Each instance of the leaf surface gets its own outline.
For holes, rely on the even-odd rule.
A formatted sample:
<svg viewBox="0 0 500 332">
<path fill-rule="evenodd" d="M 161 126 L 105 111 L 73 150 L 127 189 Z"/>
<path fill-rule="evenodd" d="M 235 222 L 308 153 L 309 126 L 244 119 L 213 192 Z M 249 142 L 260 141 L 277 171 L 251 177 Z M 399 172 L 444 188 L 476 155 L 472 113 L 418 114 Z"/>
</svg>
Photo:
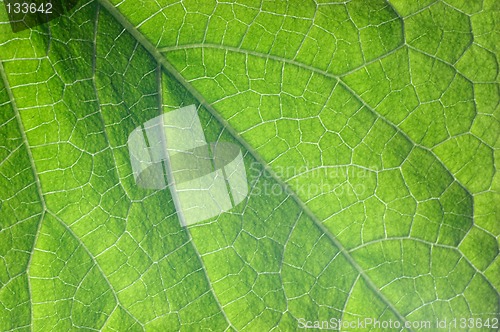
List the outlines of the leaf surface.
<svg viewBox="0 0 500 332">
<path fill-rule="evenodd" d="M 0 330 L 48 330 L 89 329 L 110 330 L 188 330 L 205 328 L 215 330 L 296 330 L 305 321 L 373 319 L 396 322 L 393 330 L 419 330 L 418 322 L 466 318 L 493 319 L 499 317 L 499 178 L 497 172 L 499 139 L 498 30 L 500 14 L 497 2 L 448 2 L 358 1 L 331 3 L 292 1 L 235 2 L 101 1 L 81 2 L 73 12 L 34 29 L 12 34 L 5 11 L 0 11 L 0 204 Z M 134 181 L 127 145 L 128 135 L 137 127 L 156 116 L 195 103 L 208 141 L 237 143 L 243 153 L 251 194 L 237 207 L 217 217 L 185 228 L 180 226 L 170 191 L 139 188 Z"/>
</svg>

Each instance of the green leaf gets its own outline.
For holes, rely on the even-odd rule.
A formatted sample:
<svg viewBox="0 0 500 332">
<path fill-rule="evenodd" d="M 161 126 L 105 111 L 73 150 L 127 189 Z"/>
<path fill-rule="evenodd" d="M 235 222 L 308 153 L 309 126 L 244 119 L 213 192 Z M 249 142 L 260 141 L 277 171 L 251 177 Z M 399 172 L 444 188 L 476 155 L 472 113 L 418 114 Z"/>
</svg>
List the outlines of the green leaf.
<svg viewBox="0 0 500 332">
<path fill-rule="evenodd" d="M 360 1 L 341 2 L 285 1 L 182 1 L 82 0 L 73 11 L 48 23 L 16 33 L 11 32 L 6 11 L 0 9 L 0 330 L 223 330 L 293 330 L 316 324 L 338 330 L 361 330 L 360 326 L 340 325 L 371 319 L 373 330 L 421 330 L 493 329 L 500 316 L 499 293 L 500 180 L 499 175 L 500 93 L 498 72 L 500 9 L 498 1 Z M 135 182 L 126 140 L 134 129 L 158 115 L 195 103 L 207 141 L 236 143 L 243 153 L 250 194 L 240 205 L 216 217 L 185 227 L 180 225 L 171 191 L 140 188 Z"/>
</svg>

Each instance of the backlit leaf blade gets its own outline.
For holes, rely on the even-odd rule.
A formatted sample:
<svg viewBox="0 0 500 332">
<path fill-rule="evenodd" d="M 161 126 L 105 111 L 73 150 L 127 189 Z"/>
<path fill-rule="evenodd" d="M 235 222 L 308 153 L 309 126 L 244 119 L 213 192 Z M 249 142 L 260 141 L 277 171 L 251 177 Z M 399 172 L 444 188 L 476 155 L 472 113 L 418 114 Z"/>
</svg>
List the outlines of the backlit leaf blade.
<svg viewBox="0 0 500 332">
<path fill-rule="evenodd" d="M 267 2 L 260 4 L 125 2 L 114 5 L 104 0 L 82 4 L 73 14 L 31 31 L 13 35 L 4 23 L 0 42 L 3 89 L 1 95 L 2 115 L 3 179 L 8 190 L 2 192 L 2 234 L 7 239 L 3 257 L 6 272 L 0 295 L 4 330 L 24 328 L 65 330 L 71 328 L 111 329 L 199 328 L 247 330 L 296 329 L 304 320 L 355 319 L 367 317 L 401 322 L 459 318 L 498 318 L 498 201 L 495 150 L 498 144 L 498 93 L 494 29 L 485 23 L 499 18 L 494 5 L 455 7 L 441 2 L 420 8 L 374 1 L 325 4 L 294 2 Z M 196 103 L 208 141 L 233 141 L 243 150 L 252 193 L 244 203 L 228 213 L 186 229 L 179 226 L 169 190 L 147 191 L 135 186 L 126 145 L 129 132 L 160 113 Z M 477 43 L 468 46 L 477 29 Z"/>
</svg>

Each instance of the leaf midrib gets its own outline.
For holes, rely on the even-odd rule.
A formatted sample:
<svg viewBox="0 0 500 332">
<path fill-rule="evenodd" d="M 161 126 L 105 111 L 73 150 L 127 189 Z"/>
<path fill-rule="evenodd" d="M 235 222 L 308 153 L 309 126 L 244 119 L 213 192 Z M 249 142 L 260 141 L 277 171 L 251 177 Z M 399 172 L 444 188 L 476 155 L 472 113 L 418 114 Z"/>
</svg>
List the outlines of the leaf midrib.
<svg viewBox="0 0 500 332">
<path fill-rule="evenodd" d="M 363 279 L 367 285 L 379 298 L 396 316 L 403 323 L 407 321 L 403 315 L 399 312 L 391 302 L 387 299 L 345 248 L 323 224 L 287 184 L 282 181 L 272 169 L 248 143 L 239 136 L 237 132 L 233 129 L 225 119 L 221 117 L 218 113 L 196 89 L 188 82 L 183 77 L 163 55 L 139 30 L 135 28 L 109 0 L 97 0 L 97 2 L 105 8 L 150 54 L 157 62 L 193 96 L 200 104 L 204 106 L 219 123 L 258 161 L 277 183 L 281 185 L 287 194 L 291 196 L 293 199 L 309 218 L 313 221 L 315 226 L 319 228 L 339 250 L 349 263 L 359 274 Z"/>
</svg>

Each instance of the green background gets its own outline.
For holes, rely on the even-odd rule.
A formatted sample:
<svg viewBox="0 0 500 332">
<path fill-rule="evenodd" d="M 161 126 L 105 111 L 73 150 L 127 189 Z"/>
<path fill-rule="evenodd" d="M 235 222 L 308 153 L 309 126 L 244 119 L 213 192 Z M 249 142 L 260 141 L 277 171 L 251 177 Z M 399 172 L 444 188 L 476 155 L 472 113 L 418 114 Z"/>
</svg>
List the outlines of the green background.
<svg viewBox="0 0 500 332">
<path fill-rule="evenodd" d="M 405 322 L 460 318 L 499 319 L 500 260 L 498 254 L 500 223 L 499 133 L 500 125 L 498 62 L 500 43 L 500 2 L 496 1 L 310 1 L 184 1 L 82 0 L 71 13 L 33 29 L 13 34 L 3 7 L 0 19 L 0 330 L 201 330 L 296 330 L 299 319 L 314 320 L 372 318 Z M 250 176 L 249 197 L 236 208 L 213 219 L 183 229 L 179 224 L 169 190 L 146 190 L 135 185 L 126 140 L 133 129 L 161 113 L 196 103 L 208 141 L 230 141 L 241 147 Z M 306 190 L 327 184 L 327 191 Z M 264 191 L 269 187 L 281 189 L 270 195 Z"/>
</svg>

